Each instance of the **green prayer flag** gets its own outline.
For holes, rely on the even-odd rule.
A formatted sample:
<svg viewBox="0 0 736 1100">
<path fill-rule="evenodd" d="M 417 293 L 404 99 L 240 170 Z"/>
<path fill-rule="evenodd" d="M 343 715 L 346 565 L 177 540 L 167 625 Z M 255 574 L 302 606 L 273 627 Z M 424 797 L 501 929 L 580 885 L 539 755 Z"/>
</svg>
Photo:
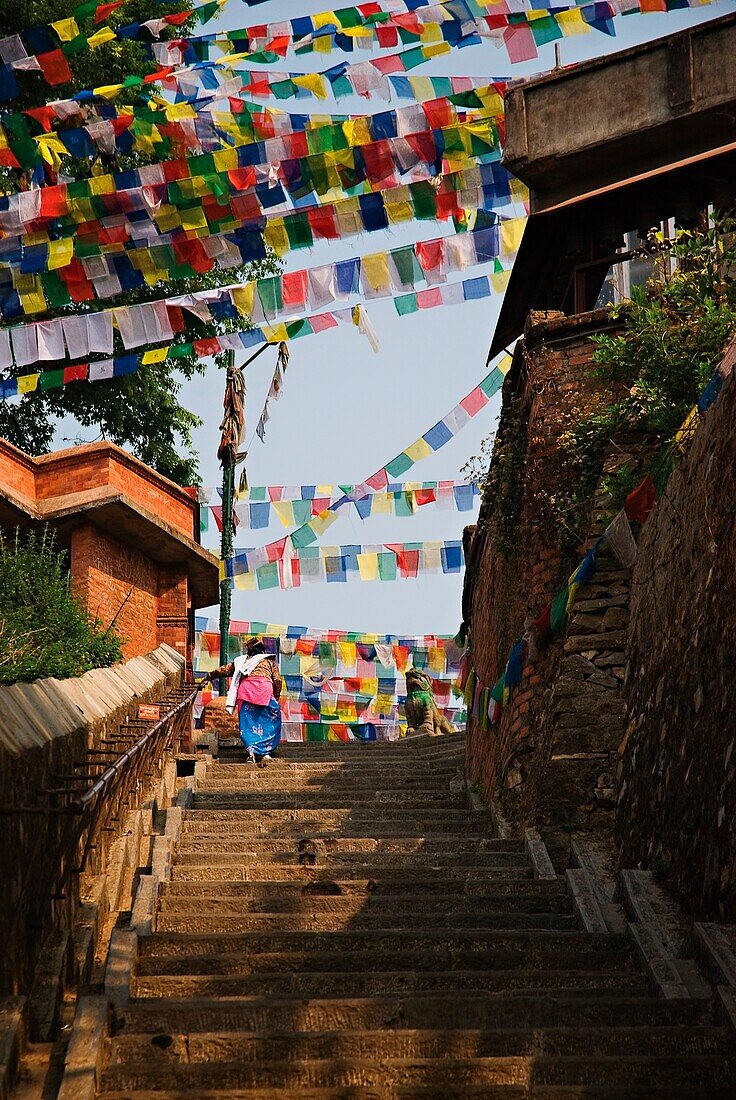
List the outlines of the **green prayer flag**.
<svg viewBox="0 0 736 1100">
<path fill-rule="evenodd" d="M 40 374 L 38 385 L 39 389 L 43 390 L 47 390 L 63 386 L 63 369 L 57 370 L 45 371 Z"/>
<path fill-rule="evenodd" d="M 487 378 L 483 379 L 479 387 L 487 397 L 491 397 L 503 386 L 504 376 L 496 367 Z"/>
<path fill-rule="evenodd" d="M 413 246 L 407 246 L 402 248 L 396 249 L 391 251 L 391 256 L 396 268 L 400 281 L 404 287 L 414 287 L 416 280 L 422 276 L 421 269 L 416 258 Z"/>
<path fill-rule="evenodd" d="M 400 296 L 394 299 L 394 305 L 399 316 L 404 316 L 418 311 L 417 297 L 416 293 L 412 293 Z"/>
<path fill-rule="evenodd" d="M 70 304 L 71 297 L 66 286 L 55 270 L 48 272 L 44 272 L 42 276 L 42 284 L 50 307 L 55 308 Z"/>
<path fill-rule="evenodd" d="M 290 536 L 293 546 L 298 549 L 309 546 L 317 540 L 317 535 L 310 526 L 306 525 L 301 528 L 294 531 Z"/>
<path fill-rule="evenodd" d="M 314 240 L 312 230 L 306 213 L 300 212 L 295 212 L 285 219 L 285 225 L 290 247 L 294 249 L 309 247 L 313 246 Z"/>
<path fill-rule="evenodd" d="M 270 277 L 258 280 L 257 284 L 259 297 L 266 317 L 274 317 L 283 307 L 281 276 L 272 276 Z"/>
<path fill-rule="evenodd" d="M 279 586 L 278 562 L 273 562 L 262 566 L 257 569 L 257 581 L 259 590 L 271 589 Z"/>
<path fill-rule="evenodd" d="M 569 597 L 569 585 L 566 583 L 553 599 L 551 607 L 550 622 L 550 627 L 553 633 L 559 633 L 564 629 L 567 619 L 567 605 Z"/>
<path fill-rule="evenodd" d="M 310 742 L 327 742 L 327 727 L 322 723 L 309 722 L 305 724 L 307 741 Z"/>
<path fill-rule="evenodd" d="M 437 216 L 436 194 L 431 184 L 426 181 L 421 181 L 411 187 L 411 195 L 414 208 L 415 216 L 418 220 L 436 220 Z"/>
<path fill-rule="evenodd" d="M 408 71 L 424 63 L 426 60 L 422 46 L 415 46 L 414 48 L 404 51 L 401 56 L 405 70 Z M 410 38 L 405 38 L 400 30 L 399 32 L 404 42 L 416 41 L 415 35 Z"/>
<path fill-rule="evenodd" d="M 537 19 L 530 20 L 528 24 L 532 32 L 535 42 L 538 47 L 559 39 L 564 37 L 563 33 L 554 17 L 550 15 Z"/>
<path fill-rule="evenodd" d="M 335 79 L 331 81 L 332 91 L 336 98 L 342 96 L 354 94 L 354 91 L 348 78 L 343 73 Z"/>
<path fill-rule="evenodd" d="M 501 705 L 503 702 L 504 684 L 505 674 L 504 672 L 491 689 L 490 694 L 492 699 Z"/>
<path fill-rule="evenodd" d="M 395 554 L 391 552 L 383 552 L 378 554 L 378 562 L 379 576 L 381 581 L 391 581 L 396 579 L 397 571 L 397 563 Z"/>
<path fill-rule="evenodd" d="M 290 78 L 286 80 L 271 83 L 270 88 L 273 95 L 278 99 L 287 99 L 297 94 L 297 87 Z"/>
<path fill-rule="evenodd" d="M 401 475 L 413 465 L 413 461 L 406 453 L 402 452 L 387 464 L 385 468 L 390 477 L 397 477 Z"/>
</svg>

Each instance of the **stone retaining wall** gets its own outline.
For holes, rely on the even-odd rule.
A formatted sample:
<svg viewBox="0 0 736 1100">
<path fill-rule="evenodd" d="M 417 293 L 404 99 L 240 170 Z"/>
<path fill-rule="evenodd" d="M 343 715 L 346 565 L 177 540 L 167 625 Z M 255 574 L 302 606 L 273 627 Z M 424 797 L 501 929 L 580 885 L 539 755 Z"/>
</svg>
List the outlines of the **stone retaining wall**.
<svg viewBox="0 0 736 1100">
<path fill-rule="evenodd" d="M 49 884 L 56 880 L 63 823 L 59 816 L 38 813 L 40 809 L 54 804 L 43 791 L 60 783 L 55 777 L 72 775 L 73 765 L 83 760 L 85 748 L 95 747 L 127 717 L 133 715 L 138 703 L 159 698 L 183 680 L 185 658 L 167 646 L 160 646 L 145 657 L 137 657 L 116 667 L 93 670 L 78 678 L 60 681 L 54 678 L 0 688 L 0 804 L 4 812 L 0 816 L 0 941 L 3 945 L 0 992 L 25 993 L 31 988 L 38 956 L 50 930 L 70 929 L 79 904 L 76 889 L 48 902 Z M 93 875 L 103 868 L 115 835 L 108 833 L 95 852 L 89 874 Z"/>
<path fill-rule="evenodd" d="M 642 866 L 665 878 L 698 916 L 736 921 L 736 464 L 736 384 L 732 378 L 698 427 L 688 452 L 669 480 L 666 490 L 640 534 L 638 560 L 634 569 L 626 685 L 629 724 L 620 751 L 617 826 L 623 866 Z"/>
</svg>

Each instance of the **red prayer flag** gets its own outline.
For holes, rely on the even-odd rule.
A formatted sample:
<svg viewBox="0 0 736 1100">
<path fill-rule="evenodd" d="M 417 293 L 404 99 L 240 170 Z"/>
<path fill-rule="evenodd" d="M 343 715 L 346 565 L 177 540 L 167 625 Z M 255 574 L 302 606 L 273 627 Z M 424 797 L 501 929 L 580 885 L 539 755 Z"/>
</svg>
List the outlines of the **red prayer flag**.
<svg viewBox="0 0 736 1100">
<path fill-rule="evenodd" d="M 417 292 L 417 305 L 419 309 L 433 308 L 442 304 L 441 288 L 437 287 L 433 287 Z"/>
<path fill-rule="evenodd" d="M 415 490 L 415 496 L 416 502 L 418 506 L 423 506 L 437 500 L 435 489 L 426 489 L 424 490 Z"/>
<path fill-rule="evenodd" d="M 338 322 L 332 313 L 327 312 L 317 315 L 311 316 L 310 321 L 313 332 L 316 334 L 337 326 Z"/>
<path fill-rule="evenodd" d="M 52 127 L 52 123 L 57 117 L 53 109 L 47 106 L 37 108 L 29 109 L 23 112 L 36 120 L 42 127 L 45 133 L 51 132 Z"/>
<path fill-rule="evenodd" d="M 47 187 L 41 188 L 41 201 L 40 214 L 42 218 L 54 218 L 59 217 L 66 213 L 68 209 L 67 189 L 65 185 L 58 185 L 51 187 Z"/>
<path fill-rule="evenodd" d="M 454 120 L 454 113 L 451 105 L 447 99 L 439 99 L 424 103 L 422 107 L 430 129 L 437 129 L 451 125 Z"/>
<path fill-rule="evenodd" d="M 276 561 L 280 561 L 283 557 L 286 543 L 286 536 L 282 539 L 267 545 L 266 549 L 269 563 Z"/>
<path fill-rule="evenodd" d="M 631 521 L 645 522 L 654 507 L 655 501 L 655 486 L 651 475 L 647 474 L 640 484 L 627 496 L 624 507 L 627 518 Z"/>
<path fill-rule="evenodd" d="M 551 614 L 552 604 L 550 603 L 544 608 L 535 621 L 533 625 L 539 634 L 547 632 L 551 629 Z"/>
<path fill-rule="evenodd" d="M 104 21 L 113 11 L 122 6 L 125 0 L 113 0 L 113 2 L 102 3 L 97 6 L 94 17 L 94 23 L 98 24 Z"/>
<path fill-rule="evenodd" d="M 0 148 L 0 166 L 12 168 L 19 168 L 21 167 L 20 163 L 9 148 Z"/>
<path fill-rule="evenodd" d="M 377 24 L 375 29 L 378 46 L 381 48 L 395 48 L 398 43 L 398 27 L 391 25 L 385 25 Z"/>
<path fill-rule="evenodd" d="M 425 242 L 418 242 L 415 247 L 416 256 L 422 269 L 425 273 L 437 270 L 443 263 L 445 252 L 445 244 L 444 239 L 440 238 L 433 241 Z"/>
<path fill-rule="evenodd" d="M 191 11 L 184 11 L 163 16 L 163 21 L 170 25 L 179 26 L 185 23 L 191 16 Z"/>
<path fill-rule="evenodd" d="M 303 308 L 306 302 L 307 282 L 307 270 L 286 273 L 282 277 L 282 298 L 284 306 L 298 307 Z"/>
<path fill-rule="evenodd" d="M 399 56 L 394 55 L 381 58 L 371 59 L 370 63 L 382 74 L 385 75 L 406 71 L 405 67 Z M 379 41 L 381 28 L 379 26 Z"/>
<path fill-rule="evenodd" d="M 315 237 L 327 239 L 337 239 L 339 235 L 337 229 L 335 219 L 335 213 L 333 207 L 319 208 L 307 210 L 307 216 L 310 227 Z"/>
<path fill-rule="evenodd" d="M 461 400 L 460 405 L 472 416 L 474 415 L 488 403 L 489 399 L 480 387 L 476 387 L 471 393 Z"/>
<path fill-rule="evenodd" d="M 385 468 L 378 471 L 366 480 L 365 484 L 377 491 L 387 486 L 389 478 Z"/>
<path fill-rule="evenodd" d="M 211 506 L 210 510 L 212 514 L 216 524 L 219 532 L 222 532 L 223 528 L 222 511 L 223 511 L 221 506 Z"/>
<path fill-rule="evenodd" d="M 506 26 L 503 37 L 511 62 L 516 63 L 534 59 L 538 56 L 536 45 L 532 32 L 527 23 Z"/>
<path fill-rule="evenodd" d="M 193 342 L 193 348 L 198 357 L 204 357 L 217 354 L 221 350 L 219 340 L 215 337 L 198 339 Z"/>
<path fill-rule="evenodd" d="M 74 380 L 83 380 L 87 378 L 88 370 L 88 364 L 84 363 L 64 368 L 63 373 L 63 383 L 65 384 Z"/>
<path fill-rule="evenodd" d="M 72 74 L 65 57 L 61 49 L 57 49 L 36 55 L 46 82 L 53 86 L 65 83 L 72 80 Z"/>
</svg>

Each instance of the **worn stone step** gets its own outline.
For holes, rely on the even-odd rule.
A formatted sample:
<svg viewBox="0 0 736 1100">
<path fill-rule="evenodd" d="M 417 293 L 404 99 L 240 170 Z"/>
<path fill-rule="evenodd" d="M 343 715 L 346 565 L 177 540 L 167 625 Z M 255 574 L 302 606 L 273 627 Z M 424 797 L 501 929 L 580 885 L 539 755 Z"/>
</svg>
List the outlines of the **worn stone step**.
<svg viewBox="0 0 736 1100">
<path fill-rule="evenodd" d="M 221 831 L 235 831 L 244 836 L 249 834 L 282 837 L 307 833 L 319 835 L 339 831 L 342 836 L 410 836 L 429 834 L 454 834 L 465 832 L 475 835 L 490 829 L 490 818 L 486 812 L 454 809 L 423 811 L 403 811 L 398 807 L 387 811 L 383 808 L 371 809 L 361 807 L 357 808 L 326 809 L 320 812 L 310 808 L 230 810 L 202 809 L 190 809 L 186 811 L 183 826 L 184 833 Z"/>
<path fill-rule="evenodd" d="M 640 1029 L 670 1027 L 689 1029 L 713 1025 L 711 1003 L 694 999 L 670 1001 L 649 997 L 640 998 L 611 994 L 593 999 L 580 995 L 562 998 L 557 990 L 544 995 L 498 997 L 480 990 L 470 999 L 463 993 L 436 993 L 400 994 L 362 999 L 334 998 L 298 999 L 176 999 L 135 1001 L 116 1009 L 116 1033 L 218 1032 L 330 1031 L 388 1030 L 396 1028 L 434 1029 L 473 1028 L 479 1029 L 612 1028 L 623 1025 Z"/>
<path fill-rule="evenodd" d="M 703 1088 L 736 1081 L 736 1059 L 729 1061 L 726 1057 L 706 1054 L 682 1054 L 675 1058 L 643 1053 L 639 1055 L 627 1055 L 604 1057 L 541 1057 L 534 1060 L 531 1082 L 538 1085 L 605 1086 L 642 1086 L 668 1088 L 683 1086 Z M 678 1096 L 680 1092 L 671 1092 L 671 1096 Z"/>
<path fill-rule="evenodd" d="M 732 1085 L 698 1087 L 679 1086 L 675 1095 L 669 1087 L 645 1086 L 599 1086 L 592 1089 L 587 1086 L 563 1086 L 455 1085 L 443 1082 L 431 1085 L 363 1087 L 302 1089 L 298 1092 L 299 1100 L 734 1100 Z M 203 1090 L 198 1091 L 198 1100 L 292 1100 L 294 1093 L 290 1089 L 268 1088 L 249 1089 Z M 166 1089 L 162 1091 L 135 1090 L 136 1100 L 191 1100 L 191 1092 L 176 1089 Z M 100 1100 L 131 1100 L 132 1093 L 128 1090 L 120 1091 L 115 1090 L 97 1094 Z"/>
<path fill-rule="evenodd" d="M 293 881 L 312 882 L 357 879 L 361 880 L 402 881 L 412 869 L 363 863 L 351 865 L 336 861 L 327 866 L 292 866 L 266 863 L 260 861 L 251 866 L 242 862 L 232 862 L 211 865 L 203 862 L 192 864 L 176 862 L 172 868 L 171 874 L 174 881 L 181 880 L 204 881 L 221 878 L 246 881 Z M 521 879 L 531 877 L 531 867 L 487 867 L 477 870 L 473 868 L 423 866 L 420 873 L 425 882 L 453 880 L 491 881 L 495 878 L 506 878 L 513 874 Z"/>
<path fill-rule="evenodd" d="M 644 1056 L 588 1057 L 574 1058 L 545 1056 L 525 1057 L 511 1056 L 429 1059 L 420 1057 L 368 1059 L 332 1057 L 289 1061 L 271 1059 L 260 1061 L 167 1062 L 162 1059 L 108 1066 L 101 1073 L 102 1089 L 157 1089 L 189 1087 L 195 1096 L 214 1088 L 240 1089 L 272 1087 L 298 1089 L 327 1087 L 395 1087 L 416 1084 L 488 1085 L 496 1086 L 565 1084 L 568 1077 L 576 1085 L 675 1086 L 699 1087 L 722 1084 L 729 1069 L 725 1059 L 714 1055 L 685 1055 L 676 1058 Z"/>
<path fill-rule="evenodd" d="M 446 792 L 423 791 L 420 795 L 410 795 L 400 790 L 383 790 L 366 794 L 354 795 L 310 790 L 290 791 L 246 790 L 242 789 L 211 791 L 205 790 L 195 793 L 192 805 L 193 811 L 212 809 L 297 809 L 344 809 L 353 812 L 361 807 L 382 809 L 387 814 L 399 807 L 404 815 L 413 811 L 430 811 L 445 807 L 463 810 L 467 804 L 462 794 L 453 797 Z"/>
<path fill-rule="evenodd" d="M 396 972 L 413 970 L 444 972 L 463 971 L 492 973 L 496 971 L 529 970 L 532 963 L 542 972 L 546 970 L 598 972 L 610 975 L 632 972 L 632 959 L 623 953 L 610 961 L 598 955 L 588 955 L 576 951 L 539 953 L 531 957 L 512 951 L 495 949 L 484 952 L 453 950 L 390 950 L 382 952 L 368 950 L 342 953 L 337 950 L 309 953 L 277 951 L 229 953 L 206 955 L 145 955 L 138 958 L 134 971 L 137 976 L 164 975 L 238 975 L 276 973 L 361 973 Z"/>
<path fill-rule="evenodd" d="M 175 998 L 284 996 L 318 997 L 363 997 L 402 992 L 467 991 L 488 993 L 525 995 L 553 993 L 561 997 L 573 996 L 576 992 L 582 996 L 649 996 L 649 988 L 637 973 L 612 973 L 604 971 L 525 970 L 497 971 L 420 971 L 414 970 L 397 972 L 363 972 L 265 973 L 219 976 L 185 974 L 181 975 L 135 976 L 131 982 L 131 992 L 136 997 Z"/>
<path fill-rule="evenodd" d="M 262 1034 L 247 1032 L 195 1032 L 151 1034 L 123 1034 L 107 1041 L 105 1054 L 108 1064 L 117 1065 L 154 1059 L 165 1063 L 254 1061 L 347 1058 L 375 1059 L 509 1057 L 587 1057 L 640 1055 L 645 1053 L 658 1057 L 676 1057 L 685 1054 L 722 1055 L 727 1052 L 728 1037 L 725 1029 L 668 1027 L 646 1029 L 622 1026 L 607 1028 L 492 1029 L 379 1030 L 354 1032 L 281 1032 Z"/>
<path fill-rule="evenodd" d="M 504 869 L 525 870 L 530 866 L 525 854 L 521 852 L 486 851 L 476 852 L 419 851 L 409 852 L 363 851 L 353 852 L 342 849 L 335 852 L 323 849 L 315 852 L 300 851 L 295 846 L 289 851 L 265 851 L 252 847 L 231 851 L 177 851 L 175 859 L 177 867 L 206 865 L 212 867 L 247 866 L 251 868 L 280 866 L 299 869 L 305 866 L 328 868 L 338 867 L 347 869 L 353 867 L 365 871 L 369 875 L 377 871 L 390 870 L 416 870 L 446 868 L 458 870 Z"/>
<path fill-rule="evenodd" d="M 177 842 L 177 856 L 189 852 L 251 851 L 264 852 L 290 852 L 303 850 L 302 846 L 307 845 L 309 850 L 318 853 L 361 852 L 398 853 L 408 852 L 427 853 L 443 852 L 458 853 L 525 853 L 522 841 L 491 837 L 481 834 L 473 836 L 453 835 L 402 837 L 309 836 L 297 838 L 266 838 L 250 836 L 242 837 L 229 832 L 215 832 L 210 834 L 184 833 Z"/>
<path fill-rule="evenodd" d="M 455 898 L 459 903 L 464 898 L 488 899 L 489 906 L 493 898 L 568 898 L 564 880 L 551 881 L 517 878 L 500 878 L 488 879 L 472 877 L 437 882 L 407 875 L 401 880 L 381 882 L 374 879 L 339 880 L 334 878 L 313 882 L 286 881 L 282 882 L 238 881 L 216 879 L 195 882 L 182 880 L 162 882 L 159 888 L 160 896 L 204 898 L 250 897 L 268 903 L 273 899 L 290 897 L 305 898 L 374 897 L 380 899 L 406 894 L 415 898 L 420 895 L 422 909 L 433 898 Z"/>
<path fill-rule="evenodd" d="M 193 931 L 224 932 L 240 932 L 269 930 L 282 931 L 290 930 L 319 931 L 355 929 L 385 930 L 406 926 L 407 911 L 399 913 L 377 909 L 370 912 L 341 914 L 327 912 L 281 913 L 259 912 L 234 913 L 225 908 L 221 911 L 203 913 L 192 908 L 184 909 L 168 906 L 159 911 L 156 921 L 156 930 L 186 933 Z M 496 913 L 486 911 L 463 913 L 445 911 L 432 914 L 422 913 L 422 926 L 427 929 L 461 930 L 476 929 L 511 929 L 568 931 L 580 928 L 577 916 L 569 914 L 547 913 L 507 912 Z"/>
<path fill-rule="evenodd" d="M 139 940 L 139 957 L 158 955 L 212 955 L 233 953 L 298 952 L 303 953 L 329 951 L 344 952 L 385 951 L 490 951 L 514 953 L 530 959 L 574 952 L 601 959 L 608 958 L 614 966 L 616 957 L 631 956 L 628 938 L 622 934 L 575 932 L 566 933 L 544 932 L 533 933 L 488 931 L 453 933 L 403 929 L 390 932 L 350 931 L 331 933 L 291 932 L 254 934 L 158 934 Z"/>
<path fill-rule="evenodd" d="M 435 776 L 452 776 L 464 769 L 464 755 L 458 754 L 457 758 L 433 761 L 417 759 L 406 760 L 358 761 L 347 763 L 338 759 L 320 762 L 316 761 L 297 762 L 284 760 L 277 756 L 267 768 L 254 772 L 242 762 L 233 763 L 215 762 L 207 765 L 205 779 L 240 778 L 251 774 L 255 782 L 274 776 L 286 777 L 297 782 L 303 779 L 315 780 L 348 777 L 361 781 L 375 777 L 390 777 L 392 781 L 403 777 L 431 779 Z"/>
<path fill-rule="evenodd" d="M 415 918 L 417 910 L 417 895 L 399 893 L 386 895 L 316 896 L 294 891 L 263 897 L 261 893 L 219 896 L 215 890 L 210 894 L 173 893 L 167 889 L 159 892 L 159 912 L 182 914 L 190 912 L 202 915 L 205 910 L 210 909 L 220 915 L 279 913 L 335 914 L 345 918 L 371 915 Z M 444 894 L 422 898 L 422 923 L 429 919 L 455 917 L 464 914 L 484 915 L 491 913 L 569 913 L 571 903 L 563 894 L 506 894 L 475 896 Z"/>
</svg>

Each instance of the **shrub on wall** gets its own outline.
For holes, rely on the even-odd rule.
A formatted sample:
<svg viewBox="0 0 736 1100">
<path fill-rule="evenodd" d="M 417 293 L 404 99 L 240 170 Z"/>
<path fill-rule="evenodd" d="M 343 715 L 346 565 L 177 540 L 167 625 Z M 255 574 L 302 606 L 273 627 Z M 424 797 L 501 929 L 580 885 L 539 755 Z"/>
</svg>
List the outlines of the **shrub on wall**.
<svg viewBox="0 0 736 1100">
<path fill-rule="evenodd" d="M 112 626 L 105 630 L 72 595 L 65 554 L 56 547 L 54 534 L 47 529 L 40 534 L 31 533 L 23 537 L 17 529 L 11 534 L 0 532 L 0 684 L 29 681 L 45 677 L 67 678 L 79 675 L 95 667 L 109 666 L 122 660 L 121 640 Z"/>
</svg>

